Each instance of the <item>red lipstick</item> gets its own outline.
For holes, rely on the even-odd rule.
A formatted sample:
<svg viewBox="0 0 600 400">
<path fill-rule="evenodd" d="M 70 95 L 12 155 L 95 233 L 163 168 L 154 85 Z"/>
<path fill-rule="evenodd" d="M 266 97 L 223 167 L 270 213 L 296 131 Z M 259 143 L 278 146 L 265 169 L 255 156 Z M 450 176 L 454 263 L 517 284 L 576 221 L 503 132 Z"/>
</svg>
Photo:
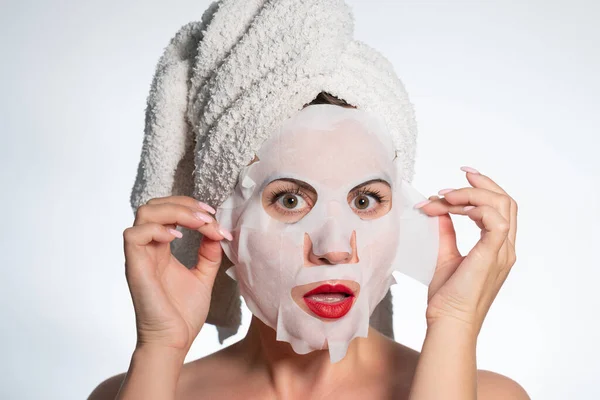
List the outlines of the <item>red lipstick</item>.
<svg viewBox="0 0 600 400">
<path fill-rule="evenodd" d="M 355 297 L 353 291 L 346 286 L 341 284 L 332 285 L 328 284 L 324 284 L 306 293 L 303 298 L 307 306 L 313 313 L 322 318 L 335 319 L 340 318 L 347 314 L 352 307 Z"/>
</svg>

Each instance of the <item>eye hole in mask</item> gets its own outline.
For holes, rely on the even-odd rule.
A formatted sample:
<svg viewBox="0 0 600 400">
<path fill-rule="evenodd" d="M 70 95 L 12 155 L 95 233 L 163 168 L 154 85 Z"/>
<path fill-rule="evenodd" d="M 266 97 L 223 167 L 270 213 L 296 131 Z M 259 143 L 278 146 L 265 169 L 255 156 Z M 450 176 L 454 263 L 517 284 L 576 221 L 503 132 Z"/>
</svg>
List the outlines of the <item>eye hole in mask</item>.
<svg viewBox="0 0 600 400">
<path fill-rule="evenodd" d="M 265 210 L 272 218 L 285 223 L 295 223 L 302 219 L 315 205 L 318 199 L 318 195 L 315 189 L 309 184 L 300 180 L 289 178 L 282 178 L 271 182 L 266 186 L 262 194 L 262 203 Z M 365 220 L 380 218 L 390 211 L 392 203 L 392 193 L 389 183 L 383 180 L 377 179 L 359 184 L 349 191 L 347 198 L 348 205 L 356 215 Z"/>
</svg>

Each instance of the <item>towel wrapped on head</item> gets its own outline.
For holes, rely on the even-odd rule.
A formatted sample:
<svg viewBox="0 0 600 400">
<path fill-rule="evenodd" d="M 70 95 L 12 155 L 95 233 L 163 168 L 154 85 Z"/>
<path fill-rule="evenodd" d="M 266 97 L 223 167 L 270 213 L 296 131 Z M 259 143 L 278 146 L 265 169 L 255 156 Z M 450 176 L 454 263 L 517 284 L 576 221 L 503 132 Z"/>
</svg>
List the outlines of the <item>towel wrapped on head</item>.
<svg viewBox="0 0 600 400">
<path fill-rule="evenodd" d="M 239 171 L 253 160 L 255 153 L 280 123 L 293 115 L 324 92 L 382 118 L 392 135 L 397 155 L 402 160 L 404 181 L 411 183 L 413 176 L 417 134 L 413 107 L 403 86 L 389 61 L 374 49 L 353 38 L 354 23 L 351 9 L 341 0 L 221 0 L 210 5 L 200 20 L 184 25 L 170 41 L 158 63 L 147 100 L 145 132 L 137 175 L 130 200 L 134 212 L 151 198 L 178 195 L 191 196 L 216 208 L 232 193 Z M 231 263 L 225 258 L 215 281 L 207 323 L 217 326 L 220 342 L 237 332 L 241 322 L 241 302 L 237 284 L 224 273 Z M 201 234 L 187 229 L 183 238 L 171 244 L 173 254 L 188 268 L 195 266 Z M 389 291 L 371 316 L 371 325 L 393 339 L 391 292 Z"/>
</svg>

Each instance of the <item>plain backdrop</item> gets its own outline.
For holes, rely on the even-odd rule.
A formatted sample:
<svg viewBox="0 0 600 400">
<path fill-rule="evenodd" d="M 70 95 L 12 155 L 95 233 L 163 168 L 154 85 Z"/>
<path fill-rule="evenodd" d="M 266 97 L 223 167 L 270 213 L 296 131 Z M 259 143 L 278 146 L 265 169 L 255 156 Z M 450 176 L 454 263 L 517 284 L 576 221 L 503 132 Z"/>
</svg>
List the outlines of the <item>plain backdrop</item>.
<svg viewBox="0 0 600 400">
<path fill-rule="evenodd" d="M 353 1 L 357 37 L 390 58 L 415 104 L 420 132 L 414 186 L 427 197 L 444 188 L 469 186 L 459 166 L 471 166 L 494 179 L 519 203 L 517 262 L 490 311 L 478 340 L 478 366 L 515 378 L 534 399 L 600 399 L 600 387 L 594 382 L 600 372 L 598 313 L 600 184 L 600 94 L 600 3 L 594 0 L 465 1 Z M 134 222 L 129 200 L 142 144 L 145 101 L 158 58 L 176 31 L 184 24 L 200 18 L 209 1 L 3 1 L 0 10 L 0 168 L 2 227 L 0 235 L 0 399 L 83 399 L 105 378 L 127 370 L 135 340 L 134 314 L 124 274 L 122 231 Z M 425 334 L 425 287 L 405 278 L 394 287 L 396 340 L 419 350 Z M 204 327 L 187 359 L 196 359 L 220 348 L 214 327 Z M 477 227 L 466 217 L 455 217 L 461 251 L 467 252 L 480 236 Z M 244 336 L 250 316 L 246 309 L 241 333 L 225 342 L 229 345 Z"/>
</svg>

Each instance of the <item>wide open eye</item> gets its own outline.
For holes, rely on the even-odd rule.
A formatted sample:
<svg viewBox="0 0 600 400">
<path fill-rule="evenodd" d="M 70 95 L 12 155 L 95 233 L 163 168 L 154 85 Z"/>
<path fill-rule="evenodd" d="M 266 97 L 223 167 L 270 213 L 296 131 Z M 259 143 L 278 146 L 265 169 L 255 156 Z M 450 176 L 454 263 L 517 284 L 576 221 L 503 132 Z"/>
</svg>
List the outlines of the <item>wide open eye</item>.
<svg viewBox="0 0 600 400">
<path fill-rule="evenodd" d="M 380 199 L 370 195 L 365 194 L 361 194 L 356 196 L 352 202 L 354 208 L 358 210 L 364 211 L 365 210 L 369 210 L 376 206 L 377 203 L 381 201 Z"/>
<path fill-rule="evenodd" d="M 312 209 L 317 200 L 317 195 L 315 190 L 308 184 L 302 181 L 289 178 L 283 178 L 271 182 L 264 188 L 262 199 L 263 207 L 270 216 L 282 222 L 289 223 L 294 223 L 298 221 Z"/>
<path fill-rule="evenodd" d="M 288 210 L 302 210 L 307 204 L 306 202 L 300 194 L 298 194 L 287 192 L 283 192 L 285 193 L 275 194 L 276 201 L 280 206 L 280 207 L 284 208 Z"/>
<path fill-rule="evenodd" d="M 352 189 L 348 195 L 348 203 L 352 210 L 363 219 L 373 219 L 378 218 L 386 214 L 391 209 L 391 189 L 388 183 L 382 180 L 372 180 L 364 183 Z"/>
</svg>

